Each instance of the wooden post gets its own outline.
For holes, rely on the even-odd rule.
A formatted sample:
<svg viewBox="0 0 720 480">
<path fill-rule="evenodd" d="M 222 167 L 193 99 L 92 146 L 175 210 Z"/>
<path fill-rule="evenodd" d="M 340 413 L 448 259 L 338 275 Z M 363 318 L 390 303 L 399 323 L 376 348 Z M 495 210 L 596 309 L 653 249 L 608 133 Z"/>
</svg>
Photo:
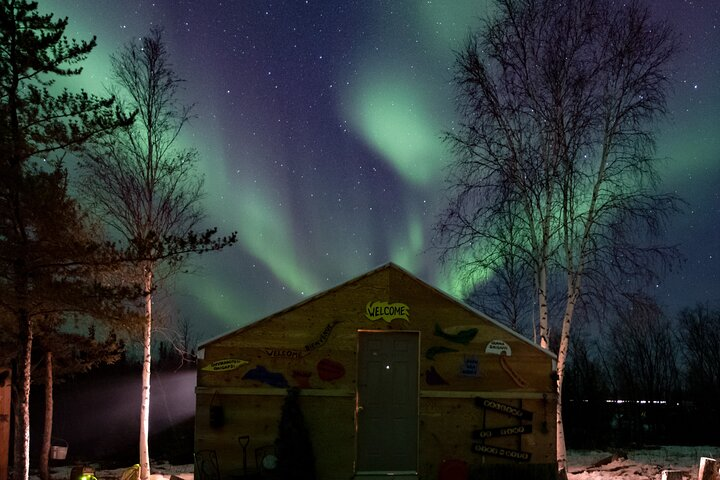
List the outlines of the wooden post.
<svg viewBox="0 0 720 480">
<path fill-rule="evenodd" d="M 0 480 L 8 480 L 9 447 L 10 432 L 11 384 L 11 369 L 0 369 Z"/>
<path fill-rule="evenodd" d="M 662 473 L 661 480 L 683 480 L 683 472 L 680 470 L 663 470 Z"/>
<path fill-rule="evenodd" d="M 714 459 L 706 457 L 701 457 L 699 467 L 698 480 L 718 480 L 718 462 Z"/>
</svg>

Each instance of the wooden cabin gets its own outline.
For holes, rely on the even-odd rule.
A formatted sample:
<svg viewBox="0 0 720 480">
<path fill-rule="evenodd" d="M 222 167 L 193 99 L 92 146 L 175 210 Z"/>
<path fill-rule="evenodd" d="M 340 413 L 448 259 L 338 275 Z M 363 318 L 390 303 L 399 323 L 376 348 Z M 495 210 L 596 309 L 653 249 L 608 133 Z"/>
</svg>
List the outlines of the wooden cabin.
<svg viewBox="0 0 720 480">
<path fill-rule="evenodd" d="M 297 400 L 309 434 L 318 480 L 397 478 L 443 479 L 478 478 L 553 478 L 555 474 L 555 356 L 520 335 L 422 281 L 394 264 L 387 264 L 361 276 L 200 346 L 196 396 L 195 449 L 215 451 L 223 480 L 242 476 L 244 446 L 248 471 L 263 463 L 255 452 L 267 452 L 276 442 L 283 404 L 290 388 L 300 388 Z"/>
</svg>

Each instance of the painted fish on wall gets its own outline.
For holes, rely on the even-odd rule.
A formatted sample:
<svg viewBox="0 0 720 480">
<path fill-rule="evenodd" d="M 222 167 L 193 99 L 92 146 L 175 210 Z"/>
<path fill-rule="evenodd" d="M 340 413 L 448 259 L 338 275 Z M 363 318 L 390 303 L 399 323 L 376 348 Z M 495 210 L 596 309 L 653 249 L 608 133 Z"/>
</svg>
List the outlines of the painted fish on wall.
<svg viewBox="0 0 720 480">
<path fill-rule="evenodd" d="M 459 331 L 458 333 L 452 334 L 447 333 L 443 331 L 439 324 L 436 324 L 434 334 L 448 341 L 465 345 L 469 344 L 475 337 L 478 332 L 478 328 L 471 328 L 464 330 Z"/>
<path fill-rule="evenodd" d="M 286 388 L 290 385 L 282 373 L 268 371 L 264 366 L 259 365 L 248 371 L 241 379 L 259 381 L 270 386 L 281 388 Z"/>
</svg>

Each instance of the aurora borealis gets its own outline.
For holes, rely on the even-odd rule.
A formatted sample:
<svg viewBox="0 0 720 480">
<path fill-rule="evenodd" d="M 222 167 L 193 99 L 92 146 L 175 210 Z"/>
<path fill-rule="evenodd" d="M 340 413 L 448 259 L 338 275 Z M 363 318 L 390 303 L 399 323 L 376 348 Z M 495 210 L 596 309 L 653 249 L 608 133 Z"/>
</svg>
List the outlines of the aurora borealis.
<svg viewBox="0 0 720 480">
<path fill-rule="evenodd" d="M 186 80 L 184 95 L 196 114 L 181 142 L 199 150 L 206 189 L 207 226 L 218 226 L 221 233 L 238 230 L 239 243 L 229 250 L 196 259 L 197 272 L 180 277 L 165 300 L 168 314 L 190 320 L 203 339 L 249 323 L 391 260 L 448 293 L 459 294 L 451 272 L 442 271 L 431 248 L 432 226 L 444 204 L 443 169 L 451 157 L 440 137 L 456 118 L 452 84 L 453 52 L 489 11 L 492 1 L 308 1 L 40 0 L 40 10 L 69 18 L 68 36 L 84 40 L 95 34 L 99 42 L 76 86 L 101 94 L 108 82 L 109 55 L 125 42 L 147 33 L 152 25 L 162 25 L 175 70 Z M 720 82 L 720 4 L 706 1 L 655 0 L 652 9 L 674 20 L 684 46 L 676 59 L 670 121 L 658 126 L 658 156 L 669 158 L 662 170 L 665 190 L 675 191 L 688 202 L 685 212 L 674 219 L 667 240 L 682 243 L 687 264 L 655 287 L 660 302 L 672 311 L 701 302 L 717 306 L 720 295 Z"/>
</svg>

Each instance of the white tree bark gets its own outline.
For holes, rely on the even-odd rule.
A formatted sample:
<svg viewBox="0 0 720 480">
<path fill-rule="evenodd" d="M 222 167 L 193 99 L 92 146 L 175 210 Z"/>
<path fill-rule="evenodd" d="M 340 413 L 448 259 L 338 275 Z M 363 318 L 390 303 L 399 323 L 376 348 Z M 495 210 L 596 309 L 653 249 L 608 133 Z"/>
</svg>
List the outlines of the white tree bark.
<svg viewBox="0 0 720 480">
<path fill-rule="evenodd" d="M 561 337 L 558 351 L 557 372 L 557 383 L 556 440 L 558 471 L 562 479 L 567 477 L 567 453 L 564 432 L 564 427 L 562 413 L 562 395 L 565 365 L 569 348 L 570 333 L 574 310 L 580 291 L 579 285 L 575 282 L 569 284 L 568 300 L 563 318 Z"/>
<path fill-rule="evenodd" d="M 548 308 L 547 285 L 547 269 L 543 265 L 538 273 L 538 297 L 539 319 L 539 343 L 542 348 L 549 349 L 549 330 L 548 323 L 549 315 Z"/>
<path fill-rule="evenodd" d="M 18 365 L 18 372 L 20 376 L 19 383 L 20 391 L 17 396 L 15 427 L 14 470 L 13 480 L 29 480 L 30 434 L 30 413 L 29 406 L 31 382 L 31 356 L 33 340 L 33 327 L 32 320 L 26 310 L 20 315 L 21 323 L 20 328 L 22 332 L 21 338 L 25 341 L 21 347 Z"/>
<path fill-rule="evenodd" d="M 150 263 L 144 267 L 144 272 L 145 320 L 143 334 L 143 353 L 142 376 L 141 398 L 140 413 L 140 433 L 139 444 L 140 466 L 140 480 L 148 480 L 150 473 L 149 440 L 150 389 L 151 353 L 152 308 L 153 268 Z"/>
</svg>

